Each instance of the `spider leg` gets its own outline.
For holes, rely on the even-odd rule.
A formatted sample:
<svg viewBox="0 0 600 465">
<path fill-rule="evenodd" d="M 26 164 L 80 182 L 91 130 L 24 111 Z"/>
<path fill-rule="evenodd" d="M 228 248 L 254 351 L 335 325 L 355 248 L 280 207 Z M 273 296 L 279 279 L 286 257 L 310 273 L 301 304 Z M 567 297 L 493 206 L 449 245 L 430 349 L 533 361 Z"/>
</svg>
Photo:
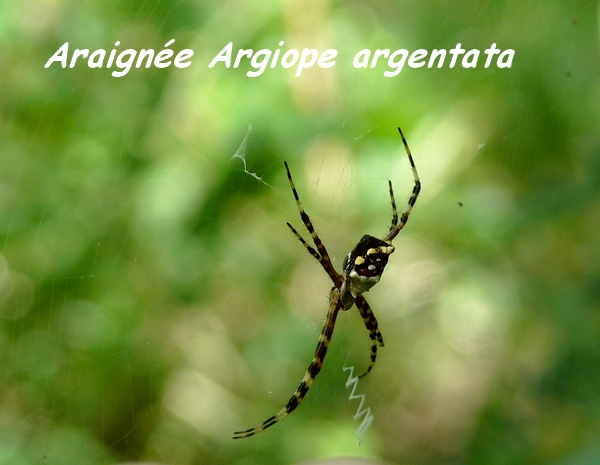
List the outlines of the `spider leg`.
<svg viewBox="0 0 600 465">
<path fill-rule="evenodd" d="M 289 222 L 287 224 L 290 229 L 296 236 L 302 244 L 313 257 L 318 260 L 321 265 L 325 270 L 328 274 L 336 286 L 340 286 L 343 279 L 336 271 L 332 266 L 330 261 L 322 256 L 311 246 L 304 239 Z"/>
<path fill-rule="evenodd" d="M 391 180 L 388 181 L 389 185 L 389 191 L 393 214 L 391 228 L 390 226 L 390 231 L 394 230 L 397 226 L 398 222 L 398 213 L 394 195 L 393 190 L 393 186 Z"/>
<path fill-rule="evenodd" d="M 307 230 L 310 234 L 317 249 L 316 251 L 310 246 L 306 242 L 296 230 L 288 223 L 288 225 L 292 231 L 305 247 L 320 263 L 332 280 L 335 286 L 339 287 L 343 281 L 342 277 L 335 269 L 330 259 L 330 257 L 324 245 L 316 232 L 308 214 L 305 212 L 294 184 L 287 162 L 284 162 L 290 186 L 296 201 L 297 206 L 302 220 Z"/>
<path fill-rule="evenodd" d="M 398 222 L 398 217 L 391 180 L 389 183 L 389 188 L 392 205 L 393 213 L 392 225 L 388 234 L 384 239 L 386 241 L 392 241 L 407 222 L 411 211 L 415 204 L 421 189 L 421 183 L 407 142 L 400 128 L 398 129 L 411 165 L 415 183 L 406 207 Z"/>
<path fill-rule="evenodd" d="M 375 364 L 377 356 L 378 345 L 380 346 L 384 346 L 383 338 L 378 328 L 378 322 L 368 303 L 362 294 L 356 296 L 356 305 L 363 319 L 365 326 L 369 332 L 371 343 L 370 363 L 368 369 L 361 375 L 358 377 L 364 377 L 371 371 Z"/>
<path fill-rule="evenodd" d="M 330 306 L 326 318 L 313 359 L 300 384 L 286 405 L 275 414 L 260 424 L 253 427 L 247 430 L 235 432 L 233 439 L 245 438 L 259 433 L 271 426 L 282 420 L 296 409 L 303 400 L 321 369 L 330 343 L 338 313 L 340 308 L 339 290 L 335 287 L 331 289 L 330 298 Z"/>
</svg>

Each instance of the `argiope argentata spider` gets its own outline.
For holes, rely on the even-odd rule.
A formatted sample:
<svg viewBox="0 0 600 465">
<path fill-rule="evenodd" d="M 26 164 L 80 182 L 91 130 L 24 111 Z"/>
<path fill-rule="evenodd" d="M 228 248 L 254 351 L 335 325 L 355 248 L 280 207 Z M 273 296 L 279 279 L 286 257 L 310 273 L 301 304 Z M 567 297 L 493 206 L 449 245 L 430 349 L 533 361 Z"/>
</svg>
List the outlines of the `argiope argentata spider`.
<svg viewBox="0 0 600 465">
<path fill-rule="evenodd" d="M 389 192 L 392 206 L 393 216 L 389 232 L 382 240 L 369 235 L 364 235 L 353 250 L 346 257 L 343 264 L 343 275 L 337 272 L 325 247 L 315 230 L 313 225 L 301 202 L 293 181 L 287 162 L 284 161 L 288 179 L 302 220 L 314 243 L 316 250 L 309 244 L 304 239 L 289 222 L 287 225 L 306 249 L 321 265 L 332 280 L 334 285 L 330 293 L 329 308 L 313 359 L 300 384 L 286 405 L 275 414 L 260 424 L 246 430 L 234 433 L 233 439 L 245 438 L 259 433 L 283 419 L 295 410 L 305 397 L 321 369 L 330 343 L 339 309 L 348 310 L 356 303 L 371 340 L 370 364 L 363 376 L 369 373 L 375 364 L 378 345 L 383 346 L 383 339 L 378 327 L 378 322 L 369 305 L 362 294 L 379 282 L 390 255 L 395 250 L 392 241 L 406 224 L 411 211 L 417 200 L 421 187 L 420 180 L 408 145 L 402 131 L 398 127 L 412 170 L 415 184 L 403 214 L 399 219 L 391 181 L 389 181 Z"/>
</svg>

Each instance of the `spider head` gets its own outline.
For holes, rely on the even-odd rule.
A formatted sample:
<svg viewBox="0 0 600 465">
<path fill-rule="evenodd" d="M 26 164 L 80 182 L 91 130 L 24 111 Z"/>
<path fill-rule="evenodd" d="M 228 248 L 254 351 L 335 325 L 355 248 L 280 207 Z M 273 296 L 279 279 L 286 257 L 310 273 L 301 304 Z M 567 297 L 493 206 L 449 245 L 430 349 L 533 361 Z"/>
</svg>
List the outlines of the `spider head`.
<svg viewBox="0 0 600 465">
<path fill-rule="evenodd" d="M 368 291 L 372 287 L 379 282 L 390 255 L 395 249 L 390 241 L 384 241 L 369 235 L 364 235 L 357 245 L 348 255 L 344 260 L 343 269 L 344 281 L 341 288 L 341 297 L 342 307 L 346 310 L 350 308 L 358 295 Z"/>
</svg>

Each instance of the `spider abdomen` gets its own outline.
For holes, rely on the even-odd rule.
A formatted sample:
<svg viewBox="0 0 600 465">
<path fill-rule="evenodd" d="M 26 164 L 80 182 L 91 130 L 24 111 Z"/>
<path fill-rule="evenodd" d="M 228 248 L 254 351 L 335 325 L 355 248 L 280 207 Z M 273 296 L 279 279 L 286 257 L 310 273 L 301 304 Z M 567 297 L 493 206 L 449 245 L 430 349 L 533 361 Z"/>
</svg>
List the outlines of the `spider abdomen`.
<svg viewBox="0 0 600 465">
<path fill-rule="evenodd" d="M 379 282 L 384 269 L 388 262 L 389 256 L 395 250 L 390 241 L 384 241 L 369 235 L 364 235 L 355 248 L 349 253 L 344 262 L 343 268 L 344 280 L 341 297 L 344 309 L 350 308 L 358 295 L 368 291 Z"/>
</svg>

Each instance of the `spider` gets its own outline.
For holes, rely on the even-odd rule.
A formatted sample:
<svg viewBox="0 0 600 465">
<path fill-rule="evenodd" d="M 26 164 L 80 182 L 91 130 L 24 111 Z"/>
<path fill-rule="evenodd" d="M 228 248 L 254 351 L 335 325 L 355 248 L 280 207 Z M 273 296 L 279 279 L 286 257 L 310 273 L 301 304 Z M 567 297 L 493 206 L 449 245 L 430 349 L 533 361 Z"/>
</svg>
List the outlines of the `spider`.
<svg viewBox="0 0 600 465">
<path fill-rule="evenodd" d="M 284 161 L 288 179 L 302 220 L 314 243 L 316 250 L 307 242 L 288 221 L 287 225 L 306 249 L 321 265 L 332 281 L 334 286 L 330 291 L 329 308 L 313 359 L 300 384 L 286 405 L 275 414 L 263 422 L 247 430 L 234 432 L 233 440 L 249 437 L 261 432 L 282 420 L 295 410 L 303 400 L 321 370 L 330 342 L 339 310 L 348 311 L 353 305 L 357 306 L 371 340 L 370 363 L 366 371 L 360 377 L 367 375 L 375 365 L 378 347 L 384 345 L 383 339 L 378 327 L 378 322 L 363 294 L 379 282 L 390 255 L 395 249 L 392 242 L 407 222 L 411 211 L 417 200 L 421 187 L 420 180 L 408 145 L 402 131 L 398 127 L 412 170 L 415 184 L 405 209 L 399 219 L 391 181 L 389 181 L 389 191 L 393 213 L 392 222 L 388 233 L 382 240 L 369 235 L 364 235 L 353 250 L 348 254 L 343 263 L 343 271 L 340 275 L 335 269 L 328 253 L 303 207 L 293 181 L 287 162 Z"/>
</svg>

